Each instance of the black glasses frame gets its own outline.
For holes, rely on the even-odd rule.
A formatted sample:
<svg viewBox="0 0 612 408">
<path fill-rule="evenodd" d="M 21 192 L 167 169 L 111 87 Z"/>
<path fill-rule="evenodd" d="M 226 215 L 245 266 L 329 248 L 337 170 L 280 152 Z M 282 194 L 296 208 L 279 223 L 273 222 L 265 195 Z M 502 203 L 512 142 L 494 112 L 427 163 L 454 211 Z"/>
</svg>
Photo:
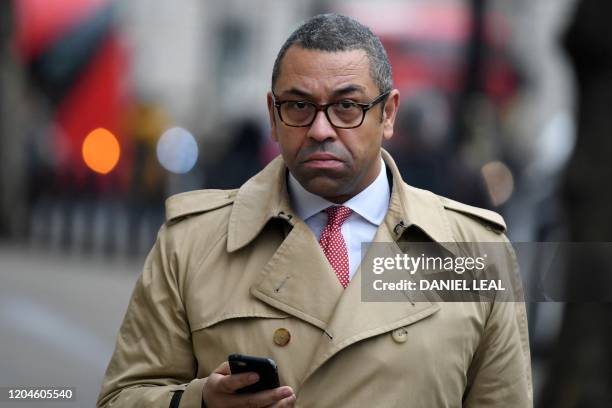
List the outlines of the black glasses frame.
<svg viewBox="0 0 612 408">
<path fill-rule="evenodd" d="M 275 94 L 272 91 L 274 106 L 276 107 L 280 120 L 286 125 L 290 127 L 308 127 L 312 125 L 319 111 L 323 111 L 328 121 L 333 127 L 341 129 L 352 129 L 361 126 L 365 118 L 367 112 L 373 107 L 385 99 L 391 91 L 388 91 L 381 94 L 369 103 L 361 103 L 353 102 L 362 109 L 362 114 L 360 122 L 356 125 L 347 127 L 334 125 L 329 115 L 328 108 L 342 102 L 335 102 L 321 105 L 313 103 L 309 101 L 303 100 L 298 101 L 294 100 L 279 101 Z M 309 123 L 302 125 L 293 125 L 289 124 L 283 119 L 281 111 L 281 106 L 290 102 L 302 102 L 314 106 L 316 110 L 311 121 Z"/>
</svg>

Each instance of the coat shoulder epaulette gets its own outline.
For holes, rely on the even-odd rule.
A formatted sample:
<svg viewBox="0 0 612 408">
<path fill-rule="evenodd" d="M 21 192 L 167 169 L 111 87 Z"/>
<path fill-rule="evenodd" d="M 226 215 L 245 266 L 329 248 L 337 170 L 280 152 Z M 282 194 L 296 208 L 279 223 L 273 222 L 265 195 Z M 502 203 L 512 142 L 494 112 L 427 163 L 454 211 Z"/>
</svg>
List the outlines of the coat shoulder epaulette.
<svg viewBox="0 0 612 408">
<path fill-rule="evenodd" d="M 233 203 L 238 190 L 222 190 L 209 189 L 205 190 L 199 190 L 191 191 L 174 195 L 168 198 L 165 203 L 166 215 L 166 222 L 175 223 L 187 217 L 197 214 L 212 211 L 224 207 Z"/>
<path fill-rule="evenodd" d="M 443 205 L 445 209 L 461 213 L 477 219 L 485 224 L 485 226 L 492 230 L 502 233 L 506 231 L 506 224 L 502 216 L 495 212 L 481 208 L 468 205 L 443 197 L 441 197 Z"/>
</svg>

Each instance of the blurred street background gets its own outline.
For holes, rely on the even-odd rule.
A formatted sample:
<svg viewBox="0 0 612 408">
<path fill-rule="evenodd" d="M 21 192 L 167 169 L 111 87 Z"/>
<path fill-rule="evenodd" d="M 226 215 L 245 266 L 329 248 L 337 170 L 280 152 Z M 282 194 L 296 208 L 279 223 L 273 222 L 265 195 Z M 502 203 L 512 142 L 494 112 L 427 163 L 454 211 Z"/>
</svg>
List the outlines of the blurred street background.
<svg viewBox="0 0 612 408">
<path fill-rule="evenodd" d="M 164 199 L 173 194 L 198 188 L 237 188 L 279 153 L 270 138 L 265 98 L 275 56 L 286 37 L 302 20 L 321 12 L 338 12 L 355 17 L 380 36 L 391 59 L 395 84 L 402 96 L 394 138 L 385 146 L 395 158 L 405 179 L 411 184 L 460 201 L 497 211 L 505 217 L 511 241 L 612 241 L 612 223 L 607 204 L 612 176 L 612 47 L 612 2 L 605 0 L 307 0 L 296 2 L 277 0 L 179 0 L 165 3 L 145 0 L 5 0 L 0 2 L 0 386 L 76 386 L 77 401 L 64 406 L 93 406 L 133 284 L 164 216 Z M 528 303 L 536 407 L 612 407 L 612 307 L 603 303 L 563 303 L 550 300 Z M 593 290 L 612 287 L 612 277 L 595 263 L 587 267 L 571 263 L 557 277 L 570 292 L 588 274 Z M 536 275 L 537 259 L 522 272 L 527 279 Z"/>
</svg>

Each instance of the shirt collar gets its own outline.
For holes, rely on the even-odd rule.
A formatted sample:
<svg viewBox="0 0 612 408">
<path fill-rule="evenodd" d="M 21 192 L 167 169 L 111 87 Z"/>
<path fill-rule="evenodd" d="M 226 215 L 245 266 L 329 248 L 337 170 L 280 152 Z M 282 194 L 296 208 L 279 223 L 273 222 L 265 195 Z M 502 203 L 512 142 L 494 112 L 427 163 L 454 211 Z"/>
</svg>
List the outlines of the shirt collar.
<svg viewBox="0 0 612 408">
<path fill-rule="evenodd" d="M 389 207 L 390 189 L 386 170 L 386 166 L 382 158 L 380 171 L 377 177 L 371 184 L 358 194 L 342 204 L 361 216 L 369 222 L 377 226 L 381 224 Z M 335 204 L 321 197 L 311 193 L 304 188 L 291 173 L 289 173 L 288 186 L 291 202 L 297 214 L 302 220 L 306 220 L 327 208 Z"/>
</svg>

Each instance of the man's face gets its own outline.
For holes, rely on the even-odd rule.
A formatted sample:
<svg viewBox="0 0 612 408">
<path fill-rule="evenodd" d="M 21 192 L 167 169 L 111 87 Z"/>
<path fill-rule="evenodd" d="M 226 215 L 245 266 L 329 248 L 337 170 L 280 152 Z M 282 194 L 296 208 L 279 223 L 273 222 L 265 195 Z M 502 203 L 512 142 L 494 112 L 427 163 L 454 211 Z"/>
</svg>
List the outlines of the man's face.
<svg viewBox="0 0 612 408">
<path fill-rule="evenodd" d="M 314 122 L 309 127 L 289 127 L 282 122 L 274 105 L 272 93 L 268 93 L 268 107 L 273 139 L 279 143 L 284 161 L 291 172 L 306 190 L 336 203 L 342 203 L 365 189 L 377 176 L 380 170 L 380 151 L 383 138 L 388 139 L 393 135 L 393 125 L 399 102 L 399 91 L 393 90 L 389 95 L 385 104 L 379 103 L 367 112 L 361 126 L 351 129 L 334 128 L 322 111 L 317 112 Z M 294 45 L 288 49 L 283 59 L 274 92 L 279 101 L 308 101 L 320 105 L 348 100 L 360 103 L 371 103 L 380 93 L 369 73 L 369 61 L 364 49 L 338 52 L 328 52 L 304 49 Z"/>
</svg>

